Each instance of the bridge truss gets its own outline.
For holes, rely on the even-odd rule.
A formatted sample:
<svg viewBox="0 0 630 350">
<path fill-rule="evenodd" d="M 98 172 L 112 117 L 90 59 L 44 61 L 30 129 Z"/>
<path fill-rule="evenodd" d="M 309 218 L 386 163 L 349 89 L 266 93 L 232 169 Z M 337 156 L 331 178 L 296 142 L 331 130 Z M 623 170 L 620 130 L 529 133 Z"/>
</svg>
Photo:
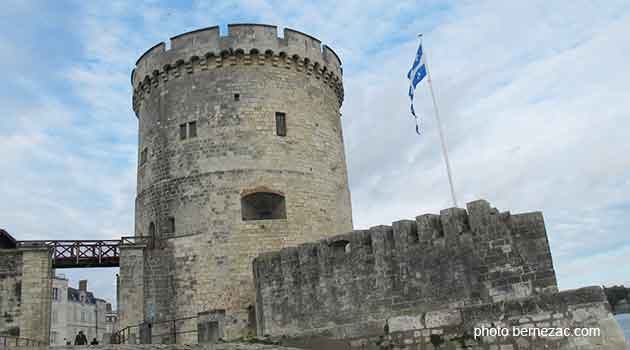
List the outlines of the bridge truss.
<svg viewBox="0 0 630 350">
<path fill-rule="evenodd" d="M 57 269 L 70 268 L 113 267 L 119 267 L 120 249 L 121 245 L 138 243 L 141 237 L 124 237 L 119 240 L 58 240 L 36 241 L 18 241 L 18 246 L 22 248 L 35 248 L 48 247 L 50 251 L 53 262 L 53 268 Z"/>
</svg>

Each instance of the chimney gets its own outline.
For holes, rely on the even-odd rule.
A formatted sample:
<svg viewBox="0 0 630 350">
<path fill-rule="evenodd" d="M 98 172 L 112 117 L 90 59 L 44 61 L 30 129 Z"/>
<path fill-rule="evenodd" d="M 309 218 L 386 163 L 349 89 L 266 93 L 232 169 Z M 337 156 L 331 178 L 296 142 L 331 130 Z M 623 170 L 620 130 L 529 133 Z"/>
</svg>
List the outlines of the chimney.
<svg viewBox="0 0 630 350">
<path fill-rule="evenodd" d="M 87 282 L 89 281 L 85 280 L 80 280 L 79 283 L 79 290 L 82 291 L 87 291 Z"/>
</svg>

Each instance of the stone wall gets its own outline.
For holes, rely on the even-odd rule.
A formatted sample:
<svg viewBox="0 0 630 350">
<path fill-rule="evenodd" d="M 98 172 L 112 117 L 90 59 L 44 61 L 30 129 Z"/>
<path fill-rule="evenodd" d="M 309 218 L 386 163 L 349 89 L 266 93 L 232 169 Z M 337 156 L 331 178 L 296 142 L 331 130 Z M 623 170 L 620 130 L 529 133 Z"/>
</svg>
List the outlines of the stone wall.
<svg viewBox="0 0 630 350">
<path fill-rule="evenodd" d="M 28 248 L 0 249 L 0 334 L 17 335 L 21 337 L 48 342 L 50 329 L 51 298 L 52 290 L 52 261 L 47 247 L 39 248 Z"/>
<path fill-rule="evenodd" d="M 117 297 L 118 325 L 119 329 L 137 325 L 144 321 L 144 256 L 143 258 L 144 245 L 140 244 L 122 244 L 120 250 L 120 269 L 117 281 Z M 139 337 L 138 330 L 134 329 L 134 337 Z"/>
<path fill-rule="evenodd" d="M 17 348 L 14 343 L 10 343 L 5 347 L 0 342 L 0 350 L 16 349 L 28 349 L 26 348 L 41 350 L 69 350 L 84 349 L 88 348 L 92 350 L 298 350 L 293 348 L 276 345 L 251 343 L 233 343 L 211 344 L 179 345 L 152 344 L 146 345 L 118 345 L 114 344 L 104 345 L 100 345 L 85 347 L 70 346 L 38 347 L 27 346 L 23 341 Z"/>
<path fill-rule="evenodd" d="M 21 329 L 20 336 L 25 338 L 34 339 L 43 339 L 48 341 L 50 329 L 52 288 L 52 280 L 53 276 L 52 261 L 48 247 L 42 248 L 22 248 L 23 265 L 21 315 Z"/>
<path fill-rule="evenodd" d="M 413 220 L 397 221 L 391 226 L 379 226 L 366 230 L 353 232 L 259 256 L 253 265 L 257 294 L 256 312 L 259 335 L 293 335 L 309 333 L 328 334 L 332 332 L 341 338 L 352 338 L 355 331 L 363 332 L 371 328 L 369 321 L 375 320 L 374 327 L 381 329 L 383 320 L 396 315 L 475 305 L 530 296 L 535 294 L 557 292 L 557 286 L 542 215 L 540 212 L 516 215 L 499 212 L 482 200 L 467 204 L 467 210 L 455 208 L 443 210 L 440 215 L 422 215 Z"/>
<path fill-rule="evenodd" d="M 15 336 L 19 335 L 20 304 L 22 293 L 21 291 L 22 287 L 21 283 L 22 269 L 22 253 L 14 249 L 2 249 L 0 252 L 0 335 L 11 335 Z"/>
<path fill-rule="evenodd" d="M 352 217 L 340 117 L 343 89 L 341 78 L 341 62 L 332 51 L 310 36 L 287 28 L 280 38 L 274 25 L 228 25 L 228 33 L 220 33 L 217 26 L 172 37 L 169 49 L 162 43 L 150 49 L 138 61 L 131 78 L 134 90 L 133 107 L 139 120 L 138 179 L 134 234 L 152 238 L 144 252 L 144 318 L 152 310 L 155 320 L 166 320 L 191 316 L 206 310 L 226 310 L 225 338 L 232 338 L 255 332 L 252 314 L 255 296 L 250 263 L 261 252 L 277 250 L 352 229 Z M 256 192 L 277 194 L 285 199 L 286 216 L 274 219 L 244 220 L 240 201 L 248 195 Z M 275 115 L 279 112 L 286 116 L 286 136 L 277 135 Z M 191 122 L 195 131 L 191 137 Z"/>
<path fill-rule="evenodd" d="M 351 341 L 353 349 L 438 349 L 494 349 L 509 350 L 532 349 L 611 349 L 625 350 L 625 343 L 622 331 L 610 312 L 610 308 L 600 287 L 589 287 L 552 294 L 541 294 L 530 297 L 461 308 L 438 310 L 416 315 L 400 316 L 388 319 L 382 336 L 373 335 Z M 494 336 L 490 335 L 474 337 L 475 328 L 481 331 L 482 327 L 491 328 L 499 327 L 510 331 L 508 336 Z M 558 333 L 551 336 L 515 336 L 516 332 L 523 333 L 525 329 L 549 329 L 549 334 L 567 330 L 567 335 Z M 575 329 L 585 332 L 589 336 L 575 336 Z M 593 329 L 586 332 L 585 328 Z"/>
</svg>

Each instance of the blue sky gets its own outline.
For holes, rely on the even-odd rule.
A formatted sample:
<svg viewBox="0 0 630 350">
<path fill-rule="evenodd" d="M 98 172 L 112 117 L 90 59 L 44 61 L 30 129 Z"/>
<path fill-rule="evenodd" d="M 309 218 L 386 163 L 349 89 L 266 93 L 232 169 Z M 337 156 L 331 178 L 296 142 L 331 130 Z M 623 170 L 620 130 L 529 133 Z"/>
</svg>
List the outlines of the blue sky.
<svg viewBox="0 0 630 350">
<path fill-rule="evenodd" d="M 630 141 L 630 104 L 627 97 L 630 78 L 630 4 L 626 1 L 533 1 L 521 2 L 487 1 L 382 1 L 360 0 L 307 2 L 271 0 L 187 2 L 129 1 L 39 1 L 5 0 L 0 18 L 0 59 L 4 78 L 0 88 L 0 225 L 19 239 L 106 239 L 132 234 L 137 154 L 137 121 L 131 109 L 130 73 L 137 58 L 148 48 L 179 33 L 218 24 L 224 29 L 228 23 L 268 23 L 300 30 L 320 38 L 339 54 L 344 64 L 345 101 L 342 111 L 355 224 L 360 229 L 449 207 L 448 189 L 428 92 L 420 86 L 416 104 L 426 131 L 421 137 L 415 136 L 408 110 L 406 72 L 415 52 L 416 34 L 422 31 L 449 145 L 456 189 L 461 202 L 484 198 L 502 210 L 517 212 L 543 210 L 561 289 L 600 284 L 630 284 Z M 106 298 L 115 299 L 114 270 L 64 270 L 75 286 L 79 278 L 89 277 L 91 289 Z"/>
</svg>

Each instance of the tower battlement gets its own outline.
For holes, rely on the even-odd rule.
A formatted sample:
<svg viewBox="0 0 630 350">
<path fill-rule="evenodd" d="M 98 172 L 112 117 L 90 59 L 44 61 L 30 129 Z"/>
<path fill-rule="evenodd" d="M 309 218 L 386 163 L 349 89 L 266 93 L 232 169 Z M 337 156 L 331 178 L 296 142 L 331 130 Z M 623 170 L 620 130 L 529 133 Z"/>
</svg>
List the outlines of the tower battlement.
<svg viewBox="0 0 630 350">
<path fill-rule="evenodd" d="M 391 226 L 383 225 L 334 236 L 328 236 L 318 241 L 259 255 L 253 262 L 253 270 L 257 291 L 257 322 L 259 334 L 286 335 L 326 329 L 371 319 L 376 320 L 411 312 L 427 312 L 457 306 L 477 305 L 557 292 L 557 286 L 542 213 L 536 212 L 514 215 L 499 211 L 483 199 L 466 204 L 467 208 L 448 208 L 438 214 L 417 215 L 416 220 L 395 221 Z"/>
<path fill-rule="evenodd" d="M 151 47 L 137 61 L 130 80 L 134 88 L 134 109 L 137 113 L 137 106 L 146 92 L 150 92 L 151 87 L 157 87 L 161 81 L 167 81 L 172 77 L 176 78 L 184 72 L 191 73 L 196 71 L 220 67 L 224 65 L 247 64 L 269 64 L 296 69 L 327 83 L 336 91 L 340 105 L 343 100 L 342 71 L 342 63 L 337 55 L 330 47 L 321 44 L 320 40 L 304 33 L 288 28 L 283 29 L 283 37 L 279 37 L 277 27 L 272 25 L 256 24 L 229 24 L 227 34 L 223 36 L 218 26 L 192 31 L 175 36 L 170 39 L 170 48 L 163 42 Z"/>
</svg>

